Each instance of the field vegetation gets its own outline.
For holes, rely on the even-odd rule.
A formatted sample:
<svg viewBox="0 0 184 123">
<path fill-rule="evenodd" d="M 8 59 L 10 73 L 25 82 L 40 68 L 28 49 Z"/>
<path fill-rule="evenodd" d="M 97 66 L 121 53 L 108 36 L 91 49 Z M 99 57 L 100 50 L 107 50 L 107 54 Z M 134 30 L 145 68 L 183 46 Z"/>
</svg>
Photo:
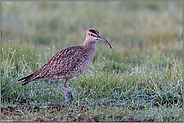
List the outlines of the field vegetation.
<svg viewBox="0 0 184 123">
<path fill-rule="evenodd" d="M 81 2 L 9 2 L 2 1 L 2 23 L 1 34 L 2 38 L 1 49 L 1 121 L 30 121 L 34 122 L 47 121 L 55 122 L 60 121 L 66 121 L 70 122 L 79 121 L 141 121 L 147 122 L 151 121 L 158 122 L 167 121 L 183 122 L 183 76 L 182 61 L 183 57 L 182 50 L 183 41 L 182 32 L 182 2 Z M 24 86 L 19 85 L 17 80 L 32 73 L 38 69 L 56 53 L 67 47 L 84 43 L 86 31 L 90 28 L 94 28 L 98 30 L 101 36 L 107 39 L 114 48 L 110 49 L 107 44 L 102 41 L 97 41 L 97 49 L 95 57 L 92 62 L 90 67 L 85 73 L 78 77 L 68 81 L 68 87 L 72 92 L 75 100 L 69 105 L 64 102 L 64 93 L 52 80 L 38 81 L 34 81 Z M 64 80 L 59 82 L 63 84 Z"/>
</svg>

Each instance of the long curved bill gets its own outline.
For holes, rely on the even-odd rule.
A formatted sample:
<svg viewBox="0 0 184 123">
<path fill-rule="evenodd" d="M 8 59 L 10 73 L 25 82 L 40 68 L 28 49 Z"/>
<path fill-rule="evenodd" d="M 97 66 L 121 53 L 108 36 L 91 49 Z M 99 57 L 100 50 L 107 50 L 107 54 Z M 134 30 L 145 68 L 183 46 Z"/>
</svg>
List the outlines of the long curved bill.
<svg viewBox="0 0 184 123">
<path fill-rule="evenodd" d="M 108 44 L 111 49 L 112 49 L 112 46 L 110 44 L 105 38 L 101 37 L 98 35 L 98 39 L 100 39 L 104 41 Z"/>
</svg>

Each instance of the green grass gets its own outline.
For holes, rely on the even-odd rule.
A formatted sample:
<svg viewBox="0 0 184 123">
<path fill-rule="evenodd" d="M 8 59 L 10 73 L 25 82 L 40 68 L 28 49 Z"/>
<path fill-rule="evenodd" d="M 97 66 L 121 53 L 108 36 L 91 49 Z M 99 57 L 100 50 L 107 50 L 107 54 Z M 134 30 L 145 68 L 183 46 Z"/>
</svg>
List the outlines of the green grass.
<svg viewBox="0 0 184 123">
<path fill-rule="evenodd" d="M 92 2 L 89 6 L 88 2 L 2 2 L 2 35 L 1 58 L 1 105 L 2 121 L 93 121 L 152 121 L 156 122 L 167 121 L 183 121 L 183 90 L 182 49 L 182 8 L 181 3 L 177 2 Z M 71 105 L 64 104 L 64 92 L 50 80 L 31 82 L 25 86 L 19 85 L 17 80 L 32 73 L 38 69 L 56 53 L 65 48 L 74 45 L 83 43 L 86 31 L 92 27 L 98 29 L 101 36 L 107 39 L 111 44 L 114 49 L 109 49 L 108 45 L 102 41 L 98 41 L 96 54 L 89 69 L 82 75 L 74 79 L 68 81 L 68 88 L 73 92 L 74 100 Z M 64 79 L 59 82 L 64 84 Z"/>
</svg>

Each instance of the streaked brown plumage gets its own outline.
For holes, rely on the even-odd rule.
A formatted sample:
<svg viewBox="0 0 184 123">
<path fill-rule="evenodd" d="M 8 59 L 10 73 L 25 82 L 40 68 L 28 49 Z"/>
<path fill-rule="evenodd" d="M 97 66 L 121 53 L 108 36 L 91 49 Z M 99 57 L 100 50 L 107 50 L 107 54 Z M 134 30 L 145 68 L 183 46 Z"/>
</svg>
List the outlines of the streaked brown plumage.
<svg viewBox="0 0 184 123">
<path fill-rule="evenodd" d="M 85 41 L 84 42 L 82 45 L 77 45 L 64 49 L 56 54 L 40 68 L 40 69 L 28 76 L 20 79 L 18 81 L 24 85 L 30 82 L 30 81 L 43 80 L 51 79 L 55 79 L 55 83 L 64 90 L 65 94 L 65 101 L 67 101 L 67 94 L 69 94 L 70 98 L 70 100 L 73 100 L 72 92 L 65 88 L 68 86 L 66 86 L 67 80 L 78 76 L 85 72 L 88 68 L 90 64 L 94 57 L 96 50 L 96 42 L 99 38 L 100 39 L 104 41 L 112 48 L 109 42 L 105 39 L 99 36 L 99 32 L 95 29 L 89 29 L 87 32 Z M 60 79 L 66 79 L 65 84 L 64 82 L 64 87 L 59 84 L 58 81 Z"/>
</svg>

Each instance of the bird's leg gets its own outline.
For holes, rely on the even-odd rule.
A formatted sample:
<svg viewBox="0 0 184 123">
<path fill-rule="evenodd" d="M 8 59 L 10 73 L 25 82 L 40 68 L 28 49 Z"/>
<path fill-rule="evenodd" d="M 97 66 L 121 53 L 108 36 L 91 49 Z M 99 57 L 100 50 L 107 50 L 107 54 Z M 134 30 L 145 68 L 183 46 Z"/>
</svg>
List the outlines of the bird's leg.
<svg viewBox="0 0 184 123">
<path fill-rule="evenodd" d="M 56 85 L 63 89 L 66 94 L 65 99 L 66 103 L 67 101 L 67 95 L 68 93 L 71 99 L 72 102 L 73 99 L 72 92 L 58 83 L 58 79 L 54 79 L 56 80 L 54 81 Z M 65 80 L 65 82 L 66 82 L 66 81 Z"/>
<path fill-rule="evenodd" d="M 65 89 L 64 91 L 65 95 L 65 101 L 67 98 L 67 94 L 69 94 L 70 99 L 70 103 L 73 99 L 73 96 L 71 91 L 69 92 L 68 93 Z M 64 83 L 64 86 L 66 89 L 67 85 L 67 80 L 69 79 L 66 79 Z"/>
<path fill-rule="evenodd" d="M 64 90 L 65 100 L 65 101 L 68 100 L 67 97 L 67 91 Z M 68 79 L 66 79 L 64 83 L 64 87 L 67 88 L 67 84 L 66 86 L 67 82 Z"/>
</svg>

